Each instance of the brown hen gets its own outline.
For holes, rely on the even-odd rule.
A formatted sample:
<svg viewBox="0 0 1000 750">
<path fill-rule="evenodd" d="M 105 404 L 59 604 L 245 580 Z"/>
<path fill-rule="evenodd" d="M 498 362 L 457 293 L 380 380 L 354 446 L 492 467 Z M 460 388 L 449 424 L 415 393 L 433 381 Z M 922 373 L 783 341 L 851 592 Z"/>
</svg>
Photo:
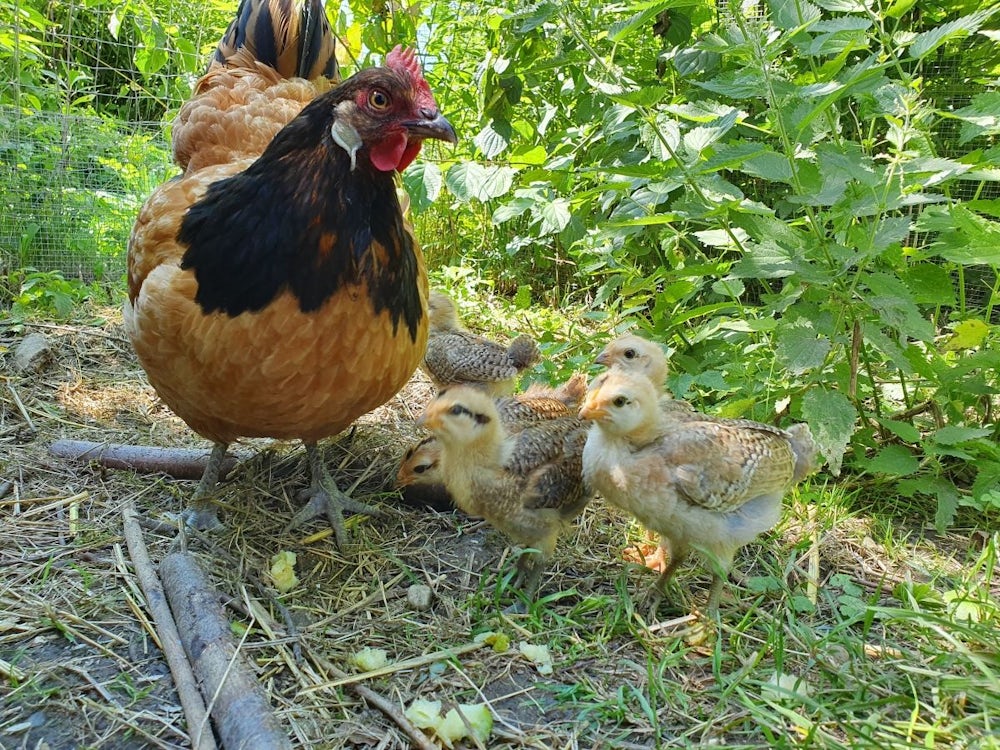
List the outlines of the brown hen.
<svg viewBox="0 0 1000 750">
<path fill-rule="evenodd" d="M 296 438 L 305 442 L 312 480 L 309 503 L 291 525 L 325 513 L 341 544 L 346 538 L 341 512 L 373 510 L 341 493 L 322 462 L 316 441 L 340 432 L 361 415 L 393 397 L 419 364 L 426 346 L 428 289 L 423 257 L 399 206 L 395 175 L 415 158 L 425 138 L 456 142 L 455 132 L 440 112 L 412 51 L 397 48 L 386 56 L 384 67 L 364 70 L 336 86 L 332 36 L 319 0 L 309 0 L 298 12 L 281 0 L 244 0 L 210 67 L 181 111 L 174 132 L 176 158 L 185 174 L 159 187 L 143 205 L 129 240 L 125 326 L 141 363 L 158 394 L 192 429 L 215 443 L 212 456 L 185 515 L 188 523 L 205 528 L 218 523 L 211 497 L 227 445 L 240 437 Z"/>
</svg>

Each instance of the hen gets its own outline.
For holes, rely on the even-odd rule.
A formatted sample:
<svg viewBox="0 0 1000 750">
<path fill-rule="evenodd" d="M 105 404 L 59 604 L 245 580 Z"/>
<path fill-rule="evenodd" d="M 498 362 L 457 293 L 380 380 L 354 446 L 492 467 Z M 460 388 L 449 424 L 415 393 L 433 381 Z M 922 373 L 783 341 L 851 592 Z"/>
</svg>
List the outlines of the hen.
<svg viewBox="0 0 1000 750">
<path fill-rule="evenodd" d="M 530 337 L 523 335 L 517 337 L 506 347 L 467 331 L 459 320 L 454 303 L 447 295 L 431 291 L 429 305 L 430 331 L 423 366 L 428 375 L 438 388 L 464 384 L 479 386 L 493 395 L 503 395 L 512 392 L 519 374 L 539 361 L 540 355 L 537 345 Z"/>
<path fill-rule="evenodd" d="M 495 402 L 485 393 L 468 385 L 444 390 L 429 405 L 420 421 L 439 439 L 441 450 L 439 469 L 444 483 L 457 506 L 470 515 L 482 517 L 519 544 L 538 551 L 536 555 L 522 555 L 518 562 L 518 583 L 529 597 L 537 590 L 541 574 L 554 549 L 562 527 L 582 512 L 590 498 L 582 479 L 582 453 L 587 434 L 585 426 L 575 417 L 564 417 L 543 421 L 511 434 L 503 427 Z"/>
<path fill-rule="evenodd" d="M 549 388 L 534 383 L 522 393 L 500 398 L 494 400 L 500 420 L 509 435 L 545 420 L 575 416 L 586 390 L 586 381 L 582 375 L 578 374 L 556 388 Z M 401 491 L 404 501 L 414 506 L 429 506 L 438 510 L 447 510 L 455 505 L 445 486 L 439 469 L 441 446 L 436 437 L 430 435 L 409 448 L 404 454 L 397 473 L 396 485 Z"/>
<path fill-rule="evenodd" d="M 775 525 L 780 518 L 782 497 L 793 484 L 815 469 L 816 448 L 806 423 L 794 425 L 787 431 L 748 420 L 678 419 L 671 411 L 660 409 L 660 394 L 647 377 L 623 371 L 610 371 L 587 396 L 579 416 L 593 421 L 582 457 L 585 482 L 608 501 L 636 517 L 645 527 L 659 533 L 670 554 L 670 561 L 656 585 L 656 599 L 662 595 L 673 574 L 692 548 L 704 554 L 714 574 L 707 604 L 709 611 L 717 610 L 724 580 L 738 549 Z"/>
<path fill-rule="evenodd" d="M 340 492 L 322 461 L 316 441 L 340 432 L 359 416 L 389 400 L 417 368 L 426 346 L 428 288 L 423 256 L 400 210 L 395 173 L 411 163 L 428 137 L 455 143 L 455 131 L 440 112 L 412 51 L 396 48 L 385 57 L 385 67 L 366 69 L 336 86 L 332 36 L 319 0 L 309 0 L 299 12 L 280 0 L 244 0 L 209 69 L 180 113 L 174 131 L 175 155 L 185 174 L 160 186 L 142 206 L 131 235 L 128 252 L 128 297 L 124 306 L 125 327 L 149 380 L 165 403 L 196 432 L 216 443 L 185 517 L 189 524 L 207 528 L 218 523 L 211 497 L 228 444 L 242 436 L 303 440 L 311 472 L 310 500 L 290 526 L 324 513 L 342 544 L 346 539 L 342 511 L 373 511 Z"/>
</svg>

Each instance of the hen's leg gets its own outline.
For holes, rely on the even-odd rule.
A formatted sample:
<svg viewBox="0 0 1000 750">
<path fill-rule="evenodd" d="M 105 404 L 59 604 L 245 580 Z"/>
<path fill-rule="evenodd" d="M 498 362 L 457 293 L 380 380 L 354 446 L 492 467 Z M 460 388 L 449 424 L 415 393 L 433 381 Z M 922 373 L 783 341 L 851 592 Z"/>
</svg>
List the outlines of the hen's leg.
<svg viewBox="0 0 1000 750">
<path fill-rule="evenodd" d="M 349 537 L 343 519 L 343 512 L 348 511 L 376 516 L 384 515 L 379 510 L 351 498 L 339 489 L 323 462 L 321 453 L 316 443 L 306 443 L 305 447 L 310 468 L 311 484 L 305 495 L 310 498 L 306 505 L 296 514 L 284 531 L 298 528 L 310 520 L 319 516 L 325 516 L 333 529 L 338 547 L 343 547 Z"/>
<path fill-rule="evenodd" d="M 217 515 L 217 508 L 211 497 L 218 482 L 222 464 L 229 444 L 221 443 L 215 443 L 202 476 L 188 507 L 182 512 L 180 517 L 188 527 L 203 530 L 210 530 L 222 526 Z"/>
</svg>

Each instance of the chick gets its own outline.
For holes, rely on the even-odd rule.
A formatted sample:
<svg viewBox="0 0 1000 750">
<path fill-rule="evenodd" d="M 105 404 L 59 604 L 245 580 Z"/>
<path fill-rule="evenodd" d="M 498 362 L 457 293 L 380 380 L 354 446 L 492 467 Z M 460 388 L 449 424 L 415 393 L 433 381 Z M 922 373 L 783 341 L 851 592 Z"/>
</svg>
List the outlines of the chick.
<svg viewBox="0 0 1000 750">
<path fill-rule="evenodd" d="M 635 335 L 625 335 L 611 341 L 600 353 L 594 362 L 612 369 L 619 369 L 644 374 L 659 389 L 664 389 L 668 371 L 667 359 L 661 348 L 653 342 Z"/>
<path fill-rule="evenodd" d="M 529 426 L 551 419 L 575 416 L 586 391 L 586 381 L 583 375 L 578 373 L 562 384 L 554 388 L 535 383 L 522 393 L 500 398 L 494 400 L 501 422 L 508 434 L 513 434 Z M 404 454 L 397 473 L 396 486 L 407 504 L 417 506 L 430 506 L 437 510 L 446 510 L 453 507 L 453 501 L 444 484 L 439 469 L 441 446 L 435 436 L 429 436 L 409 448 Z"/>
<path fill-rule="evenodd" d="M 460 323 L 453 300 L 439 292 L 431 292 L 429 300 L 429 317 L 430 329 L 427 347 L 422 366 L 433 382 L 440 388 L 462 384 L 476 385 L 496 396 L 512 393 L 518 374 L 540 361 L 540 353 L 536 343 L 526 335 L 518 336 L 506 347 L 470 332 Z"/>
<path fill-rule="evenodd" d="M 645 376 L 618 370 L 606 373 L 599 385 L 588 393 L 579 416 L 592 422 L 583 456 L 584 481 L 611 503 L 628 512 L 648 528 L 659 533 L 671 556 L 654 589 L 654 602 L 659 599 L 676 570 L 692 549 L 702 552 L 711 567 L 713 578 L 708 599 L 708 611 L 717 611 L 723 584 L 738 549 L 775 525 L 780 518 L 782 497 L 793 484 L 816 468 L 816 448 L 807 424 L 797 424 L 787 431 L 748 420 L 682 419 L 660 408 L 659 392 Z"/>
<path fill-rule="evenodd" d="M 468 386 L 458 386 L 444 391 L 431 401 L 420 421 L 437 437 L 441 450 L 438 470 L 456 505 L 468 514 L 482 517 L 517 543 L 538 552 L 520 556 L 518 563 L 518 583 L 527 595 L 533 596 L 537 589 L 541 574 L 553 552 L 562 527 L 582 512 L 590 498 L 582 479 L 582 453 L 587 434 L 586 426 L 575 417 L 567 416 L 543 421 L 512 434 L 504 427 L 495 402 L 486 393 Z"/>
</svg>

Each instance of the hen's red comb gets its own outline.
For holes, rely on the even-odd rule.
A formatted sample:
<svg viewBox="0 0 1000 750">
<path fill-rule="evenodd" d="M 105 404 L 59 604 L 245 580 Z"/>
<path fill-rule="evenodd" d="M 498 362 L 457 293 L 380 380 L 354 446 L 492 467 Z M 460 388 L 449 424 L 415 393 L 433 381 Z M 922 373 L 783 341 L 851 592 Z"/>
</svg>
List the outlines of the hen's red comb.
<svg viewBox="0 0 1000 750">
<path fill-rule="evenodd" d="M 404 48 L 399 44 L 385 57 L 385 66 L 399 73 L 408 77 L 416 88 L 430 90 L 424 78 L 420 64 L 416 57 L 415 51 L 411 48 Z"/>
</svg>

